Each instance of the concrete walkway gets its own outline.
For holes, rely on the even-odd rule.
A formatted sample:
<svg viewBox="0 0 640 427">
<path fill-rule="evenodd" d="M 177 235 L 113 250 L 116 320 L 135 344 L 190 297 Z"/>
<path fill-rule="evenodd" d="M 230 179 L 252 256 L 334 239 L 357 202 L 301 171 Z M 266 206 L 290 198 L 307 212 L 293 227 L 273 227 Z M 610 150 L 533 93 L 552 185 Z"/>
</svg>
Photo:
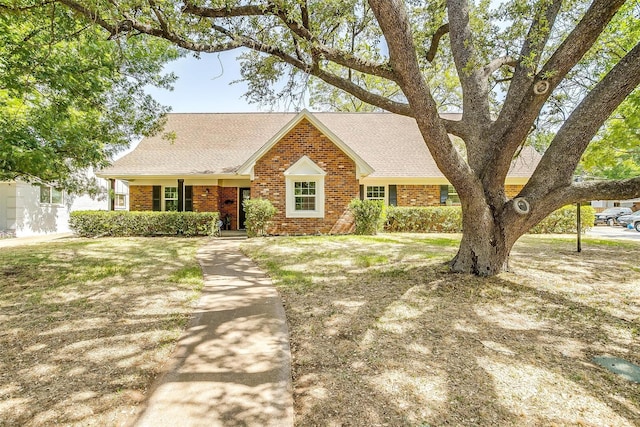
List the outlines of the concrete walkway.
<svg viewBox="0 0 640 427">
<path fill-rule="evenodd" d="M 293 425 L 293 406 L 288 331 L 281 301 L 269 278 L 238 250 L 241 239 L 214 239 L 198 251 L 198 258 L 204 273 L 205 284 L 195 316 L 179 342 L 174 366 L 154 387 L 143 409 L 132 425 L 139 426 L 268 426 L 289 427 Z"/>
</svg>

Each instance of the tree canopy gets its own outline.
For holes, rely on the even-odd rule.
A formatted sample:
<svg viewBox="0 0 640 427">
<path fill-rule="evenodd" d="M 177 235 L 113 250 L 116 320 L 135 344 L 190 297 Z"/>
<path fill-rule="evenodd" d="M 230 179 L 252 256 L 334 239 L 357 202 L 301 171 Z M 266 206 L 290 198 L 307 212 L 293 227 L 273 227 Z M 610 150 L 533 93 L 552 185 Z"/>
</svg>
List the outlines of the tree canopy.
<svg viewBox="0 0 640 427">
<path fill-rule="evenodd" d="M 122 38 L 115 42 L 107 39 L 109 34 L 105 30 L 79 19 L 66 7 L 52 3 L 39 7 L 17 10 L 0 3 L 0 180 L 22 179 L 33 182 L 48 182 L 75 192 L 88 190 L 86 168 L 104 166 L 115 152 L 127 147 L 132 138 L 159 130 L 166 110 L 143 92 L 145 85 L 169 86 L 174 76 L 161 76 L 162 64 L 177 56 L 177 49 L 160 39 Z"/>
<path fill-rule="evenodd" d="M 196 52 L 218 52 L 243 47 L 249 50 L 242 58 L 243 74 L 257 100 L 297 93 L 310 75 L 379 109 L 414 118 L 438 167 L 456 188 L 462 204 L 464 233 L 458 254 L 451 264 L 453 270 L 489 276 L 502 270 L 512 246 L 519 237 L 555 209 L 571 202 L 640 196 L 640 177 L 616 181 L 574 182 L 573 175 L 587 147 L 607 119 L 640 84 L 640 45 L 637 35 L 640 5 L 632 0 L 506 0 L 497 7 L 489 0 L 366 0 L 182 0 L 114 0 L 109 2 L 86 0 L 31 0 L 32 7 L 53 2 L 107 31 L 115 41 L 144 35 L 163 39 L 181 48 Z M 563 113 L 534 174 L 516 198 L 505 197 L 504 183 L 513 159 L 541 118 L 554 110 Z M 457 88 L 449 101 L 443 103 L 438 93 L 443 83 L 452 81 Z M 439 114 L 444 105 L 462 111 L 461 120 L 442 119 Z M 601 49 L 602 42 L 620 37 L 622 32 L 626 41 L 619 49 Z M 464 142 L 464 150 L 458 150 L 449 135 L 454 135 Z M 385 81 L 384 85 L 370 86 L 371 79 Z M 274 89 L 284 76 L 288 84 Z"/>
</svg>

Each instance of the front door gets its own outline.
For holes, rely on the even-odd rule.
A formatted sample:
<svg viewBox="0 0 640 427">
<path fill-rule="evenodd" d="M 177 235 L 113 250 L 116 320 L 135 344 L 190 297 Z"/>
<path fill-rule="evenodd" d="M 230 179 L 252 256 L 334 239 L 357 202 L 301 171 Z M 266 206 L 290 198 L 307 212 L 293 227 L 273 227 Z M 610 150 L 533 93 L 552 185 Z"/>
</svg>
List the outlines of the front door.
<svg viewBox="0 0 640 427">
<path fill-rule="evenodd" d="M 244 210 L 244 206 L 243 201 L 250 199 L 250 188 L 239 188 L 239 198 L 240 202 L 239 211 L 239 216 L 238 229 L 246 229 L 246 215 Z"/>
</svg>

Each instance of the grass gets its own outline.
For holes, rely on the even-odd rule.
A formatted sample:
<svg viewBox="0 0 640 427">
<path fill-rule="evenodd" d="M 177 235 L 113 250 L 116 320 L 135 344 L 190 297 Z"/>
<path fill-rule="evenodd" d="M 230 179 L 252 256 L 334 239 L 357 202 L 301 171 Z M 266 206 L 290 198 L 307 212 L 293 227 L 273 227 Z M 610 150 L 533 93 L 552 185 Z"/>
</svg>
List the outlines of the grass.
<svg viewBox="0 0 640 427">
<path fill-rule="evenodd" d="M 155 238 L 124 238 L 120 239 L 70 239 L 60 242 L 3 248 L 0 253 L 0 426 L 51 426 L 56 425 L 89 426 L 121 425 L 135 413 L 148 388 L 167 362 L 191 313 L 193 304 L 203 286 L 202 273 L 195 259 L 195 251 L 202 241 L 197 239 Z"/>
<path fill-rule="evenodd" d="M 291 338 L 296 425 L 405 426 L 459 425 L 463 426 L 526 425 L 627 426 L 640 425 L 640 394 L 637 386 L 591 363 L 594 356 L 607 354 L 640 364 L 640 272 L 638 268 L 639 243 L 612 243 L 583 238 L 583 253 L 575 253 L 575 238 L 526 236 L 512 249 L 511 271 L 486 279 L 448 273 L 444 263 L 454 255 L 460 236 L 451 235 L 387 234 L 373 237 L 304 237 L 248 240 L 242 248 L 273 277 L 285 304 Z"/>
</svg>

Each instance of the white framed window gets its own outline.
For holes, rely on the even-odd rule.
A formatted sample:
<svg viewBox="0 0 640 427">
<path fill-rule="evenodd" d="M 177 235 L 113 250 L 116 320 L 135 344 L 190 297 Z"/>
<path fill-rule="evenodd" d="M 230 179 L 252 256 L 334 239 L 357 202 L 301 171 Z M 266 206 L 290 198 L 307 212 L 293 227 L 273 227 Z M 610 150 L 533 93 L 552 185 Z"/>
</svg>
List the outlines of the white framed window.
<svg viewBox="0 0 640 427">
<path fill-rule="evenodd" d="M 286 217 L 291 218 L 324 218 L 324 178 L 326 173 L 307 156 L 303 156 L 297 162 L 284 172 L 286 183 Z"/>
<path fill-rule="evenodd" d="M 164 187 L 164 195 L 165 211 L 178 211 L 178 187 Z"/>
<path fill-rule="evenodd" d="M 385 186 L 367 186 L 366 189 L 366 199 L 373 200 L 385 200 Z"/>
<path fill-rule="evenodd" d="M 461 204 L 460 199 L 456 190 L 452 185 L 441 185 L 440 196 L 441 205 L 449 205 L 458 206 Z"/>
<path fill-rule="evenodd" d="M 63 192 L 60 190 L 50 186 L 44 185 L 40 185 L 40 204 L 56 204 L 61 205 L 63 202 Z"/>
<path fill-rule="evenodd" d="M 295 207 L 294 207 L 296 211 L 315 211 L 316 203 L 316 181 L 294 181 L 294 189 Z"/>
<path fill-rule="evenodd" d="M 126 194 L 116 193 L 114 197 L 114 201 L 115 209 L 126 209 Z"/>
</svg>

